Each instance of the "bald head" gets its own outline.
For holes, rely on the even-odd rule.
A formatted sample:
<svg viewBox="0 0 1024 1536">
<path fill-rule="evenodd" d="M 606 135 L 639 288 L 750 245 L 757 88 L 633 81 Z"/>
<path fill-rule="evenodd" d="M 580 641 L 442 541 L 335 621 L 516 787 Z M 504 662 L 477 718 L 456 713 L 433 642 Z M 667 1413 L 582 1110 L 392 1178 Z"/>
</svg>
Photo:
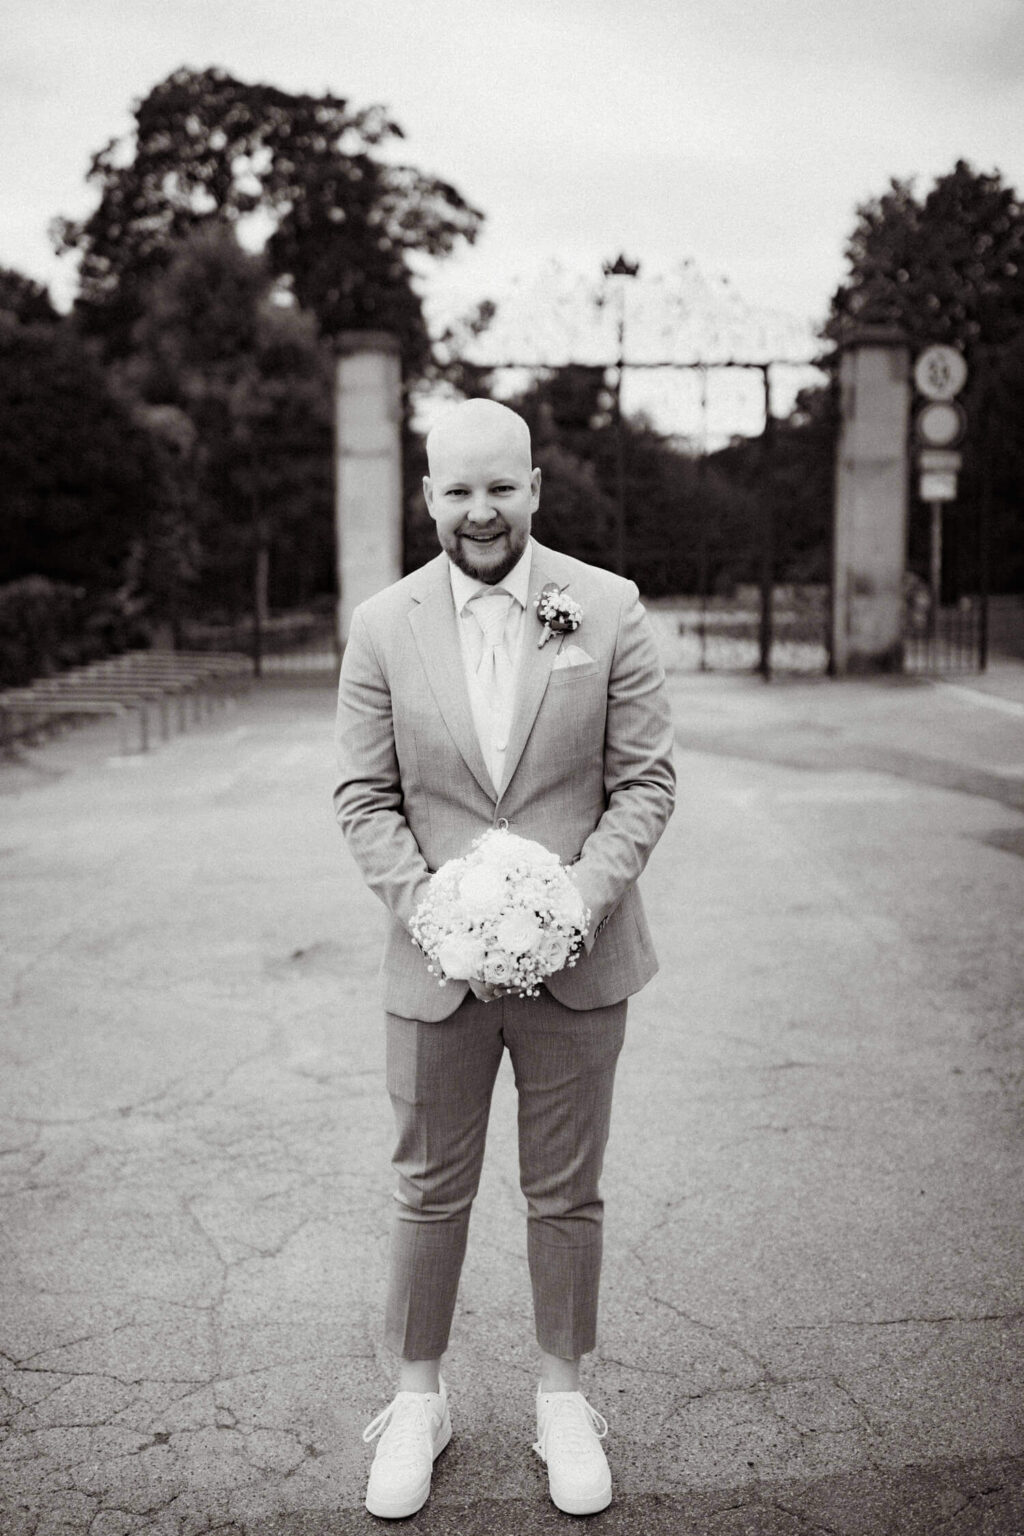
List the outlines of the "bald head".
<svg viewBox="0 0 1024 1536">
<path fill-rule="evenodd" d="M 512 454 L 529 472 L 532 467 L 532 453 L 530 433 L 526 421 L 513 410 L 493 400 L 477 398 L 463 402 L 451 409 L 432 429 L 425 440 L 430 476 L 435 476 L 442 461 L 464 456 L 466 452 L 501 451 Z"/>
<path fill-rule="evenodd" d="M 471 399 L 450 410 L 427 436 L 429 473 L 422 482 L 428 509 L 435 522 L 441 546 L 455 565 L 475 579 L 493 585 L 503 580 L 525 551 L 530 535 L 531 520 L 539 504 L 541 469 L 532 467 L 530 432 L 522 416 L 492 400 Z"/>
</svg>

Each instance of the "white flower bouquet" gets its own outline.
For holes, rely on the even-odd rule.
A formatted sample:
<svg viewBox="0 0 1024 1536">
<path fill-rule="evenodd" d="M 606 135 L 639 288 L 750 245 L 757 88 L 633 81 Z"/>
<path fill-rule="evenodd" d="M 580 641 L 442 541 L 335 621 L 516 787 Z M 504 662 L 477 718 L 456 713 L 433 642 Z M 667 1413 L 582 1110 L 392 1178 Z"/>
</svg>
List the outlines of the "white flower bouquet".
<svg viewBox="0 0 1024 1536">
<path fill-rule="evenodd" d="M 590 916 L 578 891 L 556 855 L 538 843 L 500 829 L 491 829 L 475 841 L 469 855 L 447 861 L 433 876 L 410 924 L 413 940 L 429 959 L 428 969 L 443 986 L 447 980 L 476 980 L 521 996 L 536 996 L 541 980 L 565 967 L 575 965 Z"/>
</svg>

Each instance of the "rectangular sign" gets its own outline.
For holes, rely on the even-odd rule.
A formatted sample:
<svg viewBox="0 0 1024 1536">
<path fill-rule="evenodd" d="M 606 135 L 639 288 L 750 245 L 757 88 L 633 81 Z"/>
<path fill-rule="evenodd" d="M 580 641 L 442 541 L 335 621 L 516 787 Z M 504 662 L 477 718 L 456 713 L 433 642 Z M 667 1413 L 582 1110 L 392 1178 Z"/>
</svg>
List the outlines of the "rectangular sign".
<svg viewBox="0 0 1024 1536">
<path fill-rule="evenodd" d="M 920 499 L 926 502 L 936 502 L 955 501 L 957 494 L 957 477 L 955 472 L 943 471 L 931 471 L 920 474 Z"/>
<path fill-rule="evenodd" d="M 953 449 L 923 448 L 918 451 L 918 467 L 922 473 L 931 472 L 951 472 L 955 474 L 959 471 L 962 465 L 962 453 Z"/>
</svg>

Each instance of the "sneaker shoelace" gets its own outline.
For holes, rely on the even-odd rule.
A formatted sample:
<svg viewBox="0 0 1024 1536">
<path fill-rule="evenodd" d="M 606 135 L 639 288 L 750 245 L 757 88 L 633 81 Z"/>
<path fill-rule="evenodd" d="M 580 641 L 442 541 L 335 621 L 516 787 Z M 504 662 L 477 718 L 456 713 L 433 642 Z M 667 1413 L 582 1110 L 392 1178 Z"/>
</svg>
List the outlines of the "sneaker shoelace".
<svg viewBox="0 0 1024 1536">
<path fill-rule="evenodd" d="M 430 1411 L 421 1394 L 401 1393 L 364 1429 L 362 1437 L 365 1443 L 386 1435 L 388 1453 L 399 1465 L 399 1469 L 412 1468 L 423 1459 L 424 1453 L 432 1460 L 433 1434 Z"/>
<path fill-rule="evenodd" d="M 608 1425 L 604 1417 L 593 1408 L 581 1393 L 567 1394 L 547 1407 L 542 1415 L 543 1425 L 540 1438 L 532 1448 L 546 1461 L 548 1444 L 557 1435 L 559 1447 L 574 1458 L 581 1458 L 592 1451 L 594 1438 L 604 1439 L 608 1432 Z"/>
</svg>

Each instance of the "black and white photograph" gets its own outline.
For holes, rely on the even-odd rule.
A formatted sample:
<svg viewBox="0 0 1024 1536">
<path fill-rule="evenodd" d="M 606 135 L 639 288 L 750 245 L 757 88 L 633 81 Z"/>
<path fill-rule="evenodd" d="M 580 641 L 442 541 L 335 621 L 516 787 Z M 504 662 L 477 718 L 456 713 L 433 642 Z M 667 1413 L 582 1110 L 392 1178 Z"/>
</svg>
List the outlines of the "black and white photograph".
<svg viewBox="0 0 1024 1536">
<path fill-rule="evenodd" d="M 1024 1536 L 1024 5 L 1021 0 L 302 0 L 7 0 L 0 72 L 0 1536 L 569 1536 Z"/>
</svg>

